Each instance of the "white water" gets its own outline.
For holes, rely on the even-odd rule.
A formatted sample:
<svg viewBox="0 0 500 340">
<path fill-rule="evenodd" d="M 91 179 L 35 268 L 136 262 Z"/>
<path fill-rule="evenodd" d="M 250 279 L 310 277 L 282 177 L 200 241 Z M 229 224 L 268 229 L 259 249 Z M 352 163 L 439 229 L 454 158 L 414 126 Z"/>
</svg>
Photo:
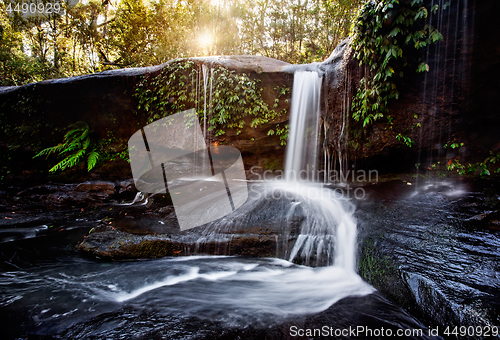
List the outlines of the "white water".
<svg viewBox="0 0 500 340">
<path fill-rule="evenodd" d="M 283 317 L 321 312 L 339 300 L 348 296 L 359 296 L 372 293 L 374 289 L 354 273 L 350 273 L 337 266 L 315 268 L 294 265 L 290 262 L 278 259 L 251 259 L 217 256 L 193 256 L 184 258 L 165 258 L 157 260 L 99 264 L 87 259 L 69 258 L 57 266 L 52 264 L 37 267 L 29 271 L 19 271 L 0 274 L 0 307 L 29 312 L 28 324 L 52 334 L 98 315 L 115 311 L 125 307 L 137 314 L 153 310 L 168 319 L 170 315 L 182 315 L 211 320 L 219 320 L 231 325 L 240 324 L 245 327 L 252 324 L 269 324 Z"/>
<path fill-rule="evenodd" d="M 322 79 L 317 72 L 295 72 L 290 120 L 290 128 L 285 167 L 286 182 L 273 184 L 281 190 L 292 193 L 298 204 L 302 204 L 302 213 L 305 218 L 302 224 L 300 233 L 289 256 L 289 261 L 293 261 L 300 256 L 306 264 L 310 264 L 312 258 L 327 258 L 329 263 L 354 273 L 356 262 L 355 256 L 356 248 L 356 225 L 352 215 L 352 210 L 347 202 L 342 202 L 342 198 L 335 195 L 331 190 L 324 188 L 319 184 L 304 182 L 304 174 L 308 174 L 306 180 L 312 181 L 319 179 L 315 177 L 318 145 L 319 117 L 321 88 Z M 296 208 L 292 206 L 288 214 Z"/>
<path fill-rule="evenodd" d="M 319 184 L 291 182 L 276 183 L 274 187 L 292 193 L 301 206 L 301 212 L 304 219 L 302 223 L 301 231 L 290 253 L 289 261 L 293 262 L 298 256 L 307 264 L 311 264 L 311 258 L 321 259 L 328 258 L 328 264 L 339 267 L 348 272 L 355 273 L 356 260 L 355 256 L 356 248 L 356 224 L 352 215 L 353 210 L 349 202 L 335 194 L 331 189 L 324 188 Z"/>
<path fill-rule="evenodd" d="M 0 274 L 0 307 L 19 311 L 28 315 L 28 326 L 51 335 L 106 313 L 117 312 L 125 307 L 138 315 L 153 311 L 166 320 L 175 315 L 222 321 L 226 325 L 244 327 L 269 324 L 292 315 L 314 314 L 325 310 L 338 301 L 349 296 L 364 296 L 375 290 L 356 274 L 356 225 L 353 215 L 353 205 L 345 198 L 318 183 L 303 182 L 289 178 L 285 181 L 256 184 L 247 202 L 234 212 L 208 226 L 206 240 L 229 236 L 227 231 L 239 223 L 243 228 L 255 225 L 264 228 L 268 221 L 278 226 L 274 235 L 266 235 L 276 238 L 276 253 L 289 260 L 262 258 L 241 258 L 217 256 L 198 256 L 129 262 L 101 263 L 81 258 L 60 259 L 57 266 L 51 264 L 24 271 L 11 272 Z M 314 169 L 317 146 L 319 93 L 321 78 L 314 72 L 300 72 L 296 75 L 292 101 L 293 113 L 287 157 L 287 169 L 296 171 Z M 138 195 L 130 205 L 145 200 L 144 196 Z M 293 248 L 289 249 L 290 240 L 296 239 Z M 292 226 L 298 225 L 298 233 L 292 232 Z M 307 266 L 297 266 L 293 262 L 301 263 Z M 313 268 L 308 265 L 327 265 Z M 206 235 L 198 231 L 201 238 Z"/>
<path fill-rule="evenodd" d="M 206 143 L 207 137 L 207 89 L 209 81 L 212 82 L 212 78 L 211 76 L 209 80 L 208 71 L 208 67 L 204 64 L 203 63 L 202 68 L 203 83 L 204 95 L 204 109 L 203 130 L 205 141 Z"/>
<path fill-rule="evenodd" d="M 287 143 L 285 170 L 286 179 L 290 181 L 297 180 L 307 175 L 308 179 L 315 180 L 314 175 L 316 170 L 318 143 L 320 98 L 322 78 L 315 72 L 308 72 L 300 71 L 295 73 L 294 78 L 289 128 L 289 137 Z"/>
</svg>

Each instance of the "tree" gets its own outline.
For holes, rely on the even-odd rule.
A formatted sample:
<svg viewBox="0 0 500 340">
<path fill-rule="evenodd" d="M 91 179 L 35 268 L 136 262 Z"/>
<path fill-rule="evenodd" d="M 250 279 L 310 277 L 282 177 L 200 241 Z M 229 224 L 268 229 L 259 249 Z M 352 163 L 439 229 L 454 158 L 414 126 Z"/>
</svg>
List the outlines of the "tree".
<svg viewBox="0 0 500 340">
<path fill-rule="evenodd" d="M 93 0 L 73 6 L 66 0 L 65 11 L 46 16 L 21 17 L 18 12 L 7 15 L 3 9 L 1 14 L 2 44 L 0 50 L 2 66 L 2 84 L 20 84 L 44 79 L 89 73 L 116 68 L 156 65 L 175 58 L 192 56 L 242 54 L 262 55 L 294 63 L 305 63 L 325 59 L 340 41 L 348 35 L 353 21 L 364 0 L 257 0 L 249 2 L 244 0 L 231 1 L 227 0 Z M 7 3 L 14 0 L 1 0 Z"/>
</svg>

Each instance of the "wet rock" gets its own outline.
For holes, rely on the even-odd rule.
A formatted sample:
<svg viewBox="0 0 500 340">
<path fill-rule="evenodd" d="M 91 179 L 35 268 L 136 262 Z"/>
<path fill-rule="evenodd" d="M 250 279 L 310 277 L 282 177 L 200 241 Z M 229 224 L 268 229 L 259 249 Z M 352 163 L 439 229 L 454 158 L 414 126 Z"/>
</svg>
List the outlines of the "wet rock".
<svg viewBox="0 0 500 340">
<path fill-rule="evenodd" d="M 121 231 L 119 224 L 113 223 L 116 227 L 110 225 L 97 227 L 75 247 L 84 252 L 100 258 L 114 260 L 148 258 L 155 258 L 167 256 L 208 255 L 235 255 L 257 257 L 276 257 L 278 236 L 272 235 L 246 234 L 228 234 L 218 239 L 208 239 L 200 242 L 200 235 L 193 236 L 181 233 L 173 234 L 140 234 Z"/>
<path fill-rule="evenodd" d="M 57 191 L 46 196 L 45 203 L 52 205 L 56 205 L 60 206 L 65 205 L 79 205 L 86 204 L 90 200 L 90 196 L 88 192 L 68 191 L 69 192 L 63 191 Z"/>
<path fill-rule="evenodd" d="M 181 255 L 182 244 L 173 241 L 166 235 L 155 235 L 139 236 L 117 230 L 112 227 L 102 227 L 87 236 L 76 248 L 85 252 L 90 253 L 100 258 L 117 260 L 122 259 L 154 258 L 177 255 Z"/>
<path fill-rule="evenodd" d="M 172 204 L 168 204 L 166 195 L 160 194 L 150 197 L 147 205 L 124 206 L 112 211 L 98 223 L 89 235 L 78 245 L 77 249 L 101 258 L 116 260 L 120 259 L 153 258 L 165 256 L 192 255 L 233 255 L 263 257 L 281 257 L 283 245 L 294 245 L 297 234 L 281 235 L 277 229 L 278 221 L 267 221 L 269 225 L 262 221 L 244 224 L 235 223 L 229 227 L 218 230 L 214 226 L 206 225 L 181 232 Z"/>
<path fill-rule="evenodd" d="M 75 187 L 75 191 L 80 191 L 92 193 L 94 195 L 102 196 L 105 197 L 111 195 L 115 193 L 115 184 L 110 182 L 100 181 L 89 181 L 82 183 L 78 184 L 76 188 Z"/>
<path fill-rule="evenodd" d="M 129 199 L 133 198 L 134 193 L 133 180 L 127 181 L 121 181 L 116 184 L 110 181 L 96 180 L 98 181 L 87 181 L 79 184 L 53 183 L 42 184 L 27 188 L 15 193 L 15 197 L 22 198 L 23 202 L 28 202 L 32 205 L 42 204 L 44 206 L 83 206 L 100 205 L 111 202 L 113 200 L 121 198 Z M 123 195 L 117 195 L 117 188 L 123 188 Z M 128 197 L 125 193 L 129 193 Z"/>
<path fill-rule="evenodd" d="M 464 223 L 469 226 L 484 229 L 500 230 L 500 214 L 497 210 L 495 211 L 488 211 L 484 213 L 476 215 L 472 217 L 465 220 Z"/>
<path fill-rule="evenodd" d="M 113 182 L 97 181 L 92 181 L 64 187 L 61 188 L 56 186 L 57 189 L 67 189 L 65 190 L 58 190 L 45 196 L 45 202 L 49 204 L 62 206 L 67 205 L 85 206 L 91 204 L 99 204 L 108 201 L 115 192 L 115 186 Z"/>
<path fill-rule="evenodd" d="M 117 183 L 118 194 L 121 194 L 127 192 L 131 192 L 135 193 L 138 191 L 137 190 L 135 186 L 134 181 L 133 179 L 129 179 L 127 180 L 121 181 Z"/>
<path fill-rule="evenodd" d="M 359 240 L 358 247 L 358 273 L 387 298 L 418 317 L 427 324 L 444 328 L 450 325 L 473 327 L 498 326 L 499 296 L 497 288 L 498 276 L 498 243 L 497 232 L 494 228 L 499 221 L 498 211 L 489 211 L 485 202 L 486 190 L 470 183 L 462 187 L 463 193 L 458 196 L 454 190 L 463 183 L 453 183 L 446 192 L 442 186 L 434 185 L 432 190 L 423 185 L 423 190 L 414 190 L 411 195 L 402 191 L 393 198 L 382 192 L 377 193 L 375 188 L 366 188 L 371 201 L 361 202 L 357 212 Z M 388 188 L 387 182 L 381 188 Z M 395 190 L 393 186 L 390 191 L 394 194 Z M 487 182 L 482 185 L 492 185 Z"/>
<path fill-rule="evenodd" d="M 173 206 L 166 206 L 161 208 L 157 211 L 162 214 L 169 215 L 176 212 L 175 211 L 175 210 Z"/>
</svg>

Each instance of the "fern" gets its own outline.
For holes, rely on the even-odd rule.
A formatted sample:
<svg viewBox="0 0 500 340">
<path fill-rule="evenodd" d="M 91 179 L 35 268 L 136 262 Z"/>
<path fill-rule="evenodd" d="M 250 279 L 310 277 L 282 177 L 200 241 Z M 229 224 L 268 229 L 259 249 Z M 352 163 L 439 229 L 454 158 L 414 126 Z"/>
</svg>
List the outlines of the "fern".
<svg viewBox="0 0 500 340">
<path fill-rule="evenodd" d="M 45 156 L 47 157 L 52 154 L 59 154 L 57 155 L 65 158 L 59 162 L 50 169 L 49 172 L 63 171 L 69 168 L 75 167 L 85 160 L 85 155 L 87 154 L 86 162 L 88 171 L 92 170 L 96 165 L 99 159 L 99 153 L 95 150 L 93 150 L 93 144 L 90 135 L 90 130 L 88 126 L 85 122 L 80 121 L 74 124 L 73 124 L 68 127 L 69 131 L 65 135 L 62 143 L 52 147 L 46 148 L 33 157 Z"/>
<path fill-rule="evenodd" d="M 87 158 L 87 167 L 88 171 L 95 167 L 99 158 L 99 153 L 96 151 L 91 151 Z"/>
</svg>

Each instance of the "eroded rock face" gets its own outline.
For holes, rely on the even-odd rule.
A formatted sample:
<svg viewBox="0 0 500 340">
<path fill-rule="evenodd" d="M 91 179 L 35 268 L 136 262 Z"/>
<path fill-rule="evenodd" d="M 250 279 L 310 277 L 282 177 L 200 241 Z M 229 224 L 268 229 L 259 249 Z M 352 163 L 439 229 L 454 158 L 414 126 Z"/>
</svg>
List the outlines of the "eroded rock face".
<svg viewBox="0 0 500 340">
<path fill-rule="evenodd" d="M 159 74 L 168 63 L 157 66 L 107 71 L 99 73 L 62 79 L 54 79 L 18 87 L 0 87 L 0 106 L 3 114 L 0 119 L 2 124 L 7 130 L 22 127 L 28 134 L 17 134 L 3 135 L 0 146 L 6 147 L 13 144 L 19 145 L 12 168 L 20 167 L 17 172 L 24 171 L 26 176 L 28 169 L 42 168 L 46 166 L 42 159 L 31 160 L 35 148 L 52 146 L 58 144 L 68 125 L 81 121 L 87 122 L 93 130 L 93 137 L 97 140 L 104 140 L 109 138 L 110 131 L 117 140 L 127 141 L 130 136 L 147 123 L 145 118 L 137 114 L 137 101 L 134 96 L 136 87 L 142 76 Z M 209 66 L 220 65 L 260 81 L 263 100 L 273 109 L 275 88 L 282 85 L 292 88 L 293 74 L 281 70 L 291 64 L 265 57 L 253 56 L 224 56 L 222 57 L 202 57 L 189 59 L 199 66 L 203 64 Z M 268 130 L 278 123 L 282 123 L 288 121 L 288 116 L 284 113 L 273 122 L 258 128 L 250 128 L 250 119 L 241 133 L 228 129 L 224 135 L 218 138 L 218 142 L 236 147 L 241 151 L 247 170 L 254 165 L 264 166 L 276 160 L 281 165 L 284 152 L 278 136 L 268 136 Z M 132 178 L 128 164 L 118 161 L 100 167 L 93 172 L 104 178 L 119 179 Z M 277 110 L 289 110 L 289 104 L 282 99 Z M 116 151 L 121 151 L 125 145 L 114 143 L 109 146 Z"/>
<path fill-rule="evenodd" d="M 499 106 L 494 103 L 500 92 L 498 83 L 499 37 L 487 23 L 494 21 L 493 13 L 498 13 L 500 2 L 491 0 L 479 2 L 461 0 L 453 3 L 437 15 L 429 16 L 430 22 L 442 32 L 444 40 L 426 50 L 429 73 L 405 77 L 398 85 L 401 99 L 391 102 L 388 113 L 397 124 L 389 127 L 385 118 L 365 129 L 351 118 L 350 107 L 358 85 L 366 70 L 354 59 L 348 40 L 342 42 L 325 62 L 305 65 L 294 65 L 262 56 L 231 56 L 191 58 L 196 64 L 209 66 L 220 65 L 260 80 L 264 100 L 272 107 L 274 103 L 273 90 L 276 86 L 293 86 L 293 72 L 297 70 L 316 70 L 323 74 L 321 137 L 322 153 L 326 150 L 332 160 L 343 158 L 357 161 L 358 165 L 381 170 L 398 171 L 440 157 L 457 157 L 456 153 L 447 155 L 444 145 L 451 140 L 460 140 L 466 143 L 468 151 L 460 156 L 462 161 L 469 155 L 484 159 L 488 151 L 500 149 L 496 132 L 499 123 Z M 7 130 L 22 126 L 29 127 L 12 140 L 3 136 L 0 146 L 19 145 L 19 154 L 14 163 L 23 170 L 43 166 L 41 159 L 34 163 L 31 159 L 34 147 L 54 145 L 60 141 L 61 133 L 68 125 L 80 120 L 85 121 L 95 128 L 96 139 L 106 139 L 108 130 L 116 132 L 116 137 L 126 140 L 145 123 L 144 118 L 135 114 L 137 102 L 134 96 L 136 85 L 142 76 L 158 74 L 168 63 L 157 66 L 116 70 L 69 78 L 49 80 L 20 87 L 0 87 L 0 104 L 3 115 L 0 122 Z M 247 126 L 241 134 L 230 130 L 218 138 L 219 142 L 236 147 L 241 151 L 247 170 L 255 165 L 264 168 L 282 168 L 284 150 L 277 135 L 270 136 L 266 133 L 277 123 L 286 124 L 288 117 L 286 113 L 270 124 L 254 129 Z M 100 170 L 103 176 L 131 177 L 127 164 L 121 164 L 119 172 L 116 165 L 104 167 Z M 400 133 L 409 137 L 414 143 L 411 149 L 395 137 Z M 279 110 L 285 109 L 289 112 L 289 103 L 280 103 Z M 24 144 L 15 139 L 24 139 L 29 134 L 29 142 Z"/>
<path fill-rule="evenodd" d="M 445 328 L 448 324 L 458 324 L 465 326 L 492 325 L 499 326 L 498 313 L 500 309 L 498 289 L 491 289 L 498 283 L 498 233 L 497 224 L 500 186 L 498 181 L 474 181 L 434 182 L 414 188 L 400 180 L 365 188 L 371 200 L 359 201 L 356 216 L 358 223 L 358 273 L 388 299 L 409 311 L 425 323 Z"/>
</svg>

